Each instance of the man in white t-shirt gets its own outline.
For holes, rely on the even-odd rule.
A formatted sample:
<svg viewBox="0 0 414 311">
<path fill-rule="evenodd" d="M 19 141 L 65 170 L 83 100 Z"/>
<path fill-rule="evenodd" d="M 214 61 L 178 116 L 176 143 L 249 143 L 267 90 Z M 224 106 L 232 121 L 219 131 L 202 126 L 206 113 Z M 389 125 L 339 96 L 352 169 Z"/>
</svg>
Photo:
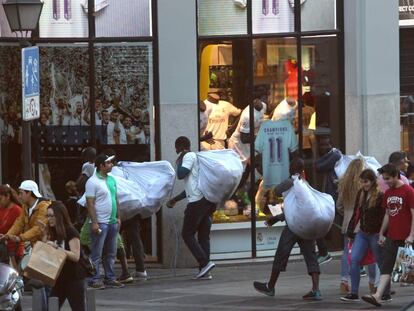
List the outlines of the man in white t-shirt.
<svg viewBox="0 0 414 311">
<path fill-rule="evenodd" d="M 207 101 L 211 106 L 211 112 L 209 116 L 206 131 L 212 133 L 214 142 L 201 142 L 201 150 L 210 150 L 225 149 L 225 140 L 228 138 L 226 133 L 228 129 L 229 116 L 238 116 L 241 112 L 241 110 L 235 107 L 230 103 L 226 101 L 219 99 L 218 95 L 214 94 L 210 94 L 208 99 L 204 101 L 207 106 Z"/>
<path fill-rule="evenodd" d="M 79 193 L 83 194 L 85 190 L 85 185 L 88 179 L 94 174 L 95 168 L 96 149 L 93 147 L 86 147 L 86 148 L 82 150 L 82 159 L 85 161 L 82 166 L 82 170 L 81 173 L 76 182 L 76 187 L 79 192 Z"/>
<path fill-rule="evenodd" d="M 89 216 L 91 220 L 91 259 L 96 269 L 96 273 L 90 280 L 89 286 L 96 289 L 101 289 L 106 287 L 115 288 L 123 287 L 123 284 L 116 280 L 114 272 L 114 266 L 117 250 L 117 239 L 120 223 L 119 203 L 117 197 L 117 187 L 115 178 L 107 174 L 112 170 L 114 156 L 109 156 L 101 154 L 96 157 L 95 162 L 96 172 L 87 180 L 85 188 L 85 194 Z M 103 257 L 103 262 L 105 273 L 104 283 L 101 279 L 100 266 Z"/>
<path fill-rule="evenodd" d="M 250 157 L 250 115 L 249 106 L 247 106 L 242 113 L 236 129 L 229 140 L 229 148 L 235 151 L 239 156 L 245 168 Z M 264 117 L 266 110 L 267 105 L 258 99 L 253 100 L 254 112 L 254 130 L 255 134 L 256 134 Z"/>
<path fill-rule="evenodd" d="M 199 105 L 200 121 L 200 136 L 202 136 L 206 134 L 206 130 L 208 122 L 209 117 L 211 113 L 212 107 L 212 103 L 211 103 L 207 100 L 203 101 L 200 101 Z"/>
<path fill-rule="evenodd" d="M 272 121 L 276 121 L 288 119 L 288 120 L 292 121 L 295 119 L 297 107 L 298 107 L 297 103 L 294 99 L 290 98 L 286 98 L 278 104 L 276 108 L 275 108 L 271 119 Z"/>
<path fill-rule="evenodd" d="M 206 278 L 211 279 L 210 270 L 214 268 L 215 264 L 210 261 L 210 232 L 212 223 L 211 216 L 216 208 L 216 204 L 210 202 L 205 198 L 198 187 L 199 171 L 199 165 L 196 153 L 190 151 L 190 142 L 187 137 L 181 136 L 175 142 L 176 153 L 179 154 L 177 161 L 177 175 L 178 179 L 183 179 L 185 183 L 185 191 L 169 201 L 166 205 L 171 208 L 179 201 L 187 197 L 188 203 L 185 213 L 182 231 L 182 237 L 187 246 L 199 264 L 199 273 L 195 275 L 194 279 Z M 194 237 L 197 232 L 198 240 Z"/>
</svg>

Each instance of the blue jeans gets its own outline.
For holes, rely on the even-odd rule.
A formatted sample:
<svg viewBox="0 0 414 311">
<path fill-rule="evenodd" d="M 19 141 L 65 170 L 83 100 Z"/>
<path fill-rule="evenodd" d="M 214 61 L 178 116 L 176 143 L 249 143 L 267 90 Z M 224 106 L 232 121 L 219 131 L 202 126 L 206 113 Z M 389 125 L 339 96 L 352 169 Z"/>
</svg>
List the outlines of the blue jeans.
<svg viewBox="0 0 414 311">
<path fill-rule="evenodd" d="M 360 270 L 361 262 L 370 248 L 377 262 L 380 266 L 382 260 L 381 251 L 379 244 L 378 245 L 379 234 L 368 234 L 360 231 L 356 235 L 353 244 L 352 248 L 350 264 L 351 274 L 351 293 L 358 295 L 359 290 L 360 278 Z M 372 267 L 375 268 L 375 266 Z"/>
<path fill-rule="evenodd" d="M 113 224 L 107 224 L 99 223 L 100 230 L 102 230 L 100 234 L 90 232 L 91 238 L 91 259 L 96 269 L 96 275 L 91 278 L 92 283 L 96 282 L 101 281 L 100 266 L 103 257 L 103 265 L 105 272 L 105 281 L 111 281 L 115 280 L 114 267 L 115 260 L 116 256 L 117 246 L 117 236 L 119 228 L 117 223 Z"/>
<path fill-rule="evenodd" d="M 348 244 L 349 243 L 347 235 L 345 233 L 344 238 L 344 247 L 343 254 L 341 262 L 341 281 L 344 282 L 348 282 L 349 279 L 350 269 L 348 261 L 348 257 L 349 253 Z"/>
</svg>

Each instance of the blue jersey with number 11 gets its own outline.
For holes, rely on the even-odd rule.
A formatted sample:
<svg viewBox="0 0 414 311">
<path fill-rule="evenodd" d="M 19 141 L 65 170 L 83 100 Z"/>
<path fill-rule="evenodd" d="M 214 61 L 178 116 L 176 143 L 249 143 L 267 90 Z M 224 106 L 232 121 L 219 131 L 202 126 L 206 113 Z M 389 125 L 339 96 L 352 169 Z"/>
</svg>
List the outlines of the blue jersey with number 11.
<svg viewBox="0 0 414 311">
<path fill-rule="evenodd" d="M 265 190 L 279 184 L 289 177 L 289 154 L 298 149 L 298 143 L 294 129 L 290 121 L 288 120 L 280 120 L 278 121 L 267 121 L 261 125 L 260 129 L 255 141 L 255 147 L 256 151 L 262 154 L 263 177 Z"/>
</svg>

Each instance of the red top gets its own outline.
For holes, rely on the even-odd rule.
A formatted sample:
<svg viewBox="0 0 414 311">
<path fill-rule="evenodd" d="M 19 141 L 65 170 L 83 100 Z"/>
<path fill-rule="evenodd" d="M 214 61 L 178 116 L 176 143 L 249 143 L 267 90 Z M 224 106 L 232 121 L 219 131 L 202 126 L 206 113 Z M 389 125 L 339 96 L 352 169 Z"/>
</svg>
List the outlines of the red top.
<svg viewBox="0 0 414 311">
<path fill-rule="evenodd" d="M 15 221 L 23 212 L 22 208 L 17 205 L 12 203 L 13 205 L 8 208 L 0 208 L 0 234 L 6 234 L 13 225 Z M 24 250 L 24 246 L 22 242 L 20 245 L 16 246 L 16 243 L 12 241 L 7 242 L 8 251 L 13 254 L 14 254 L 18 257 L 22 257 Z"/>
<path fill-rule="evenodd" d="M 409 236 L 411 229 L 411 224 L 412 220 L 411 209 L 414 209 L 414 191 L 412 187 L 404 184 L 404 185 L 398 188 L 393 188 L 386 191 L 384 196 L 382 205 L 386 209 L 389 216 L 388 237 L 393 240 L 405 240 Z"/>
</svg>

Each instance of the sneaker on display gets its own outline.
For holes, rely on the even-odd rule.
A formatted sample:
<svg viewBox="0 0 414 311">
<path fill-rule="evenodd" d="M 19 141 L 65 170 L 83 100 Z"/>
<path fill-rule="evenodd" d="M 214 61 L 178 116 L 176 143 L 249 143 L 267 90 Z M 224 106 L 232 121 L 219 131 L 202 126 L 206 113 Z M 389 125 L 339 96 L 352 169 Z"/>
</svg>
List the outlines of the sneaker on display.
<svg viewBox="0 0 414 311">
<path fill-rule="evenodd" d="M 257 292 L 258 290 L 258 292 L 271 297 L 275 296 L 275 289 L 273 288 L 271 289 L 269 288 L 267 283 L 263 283 L 255 281 L 253 284 L 254 287 Z"/>
</svg>

